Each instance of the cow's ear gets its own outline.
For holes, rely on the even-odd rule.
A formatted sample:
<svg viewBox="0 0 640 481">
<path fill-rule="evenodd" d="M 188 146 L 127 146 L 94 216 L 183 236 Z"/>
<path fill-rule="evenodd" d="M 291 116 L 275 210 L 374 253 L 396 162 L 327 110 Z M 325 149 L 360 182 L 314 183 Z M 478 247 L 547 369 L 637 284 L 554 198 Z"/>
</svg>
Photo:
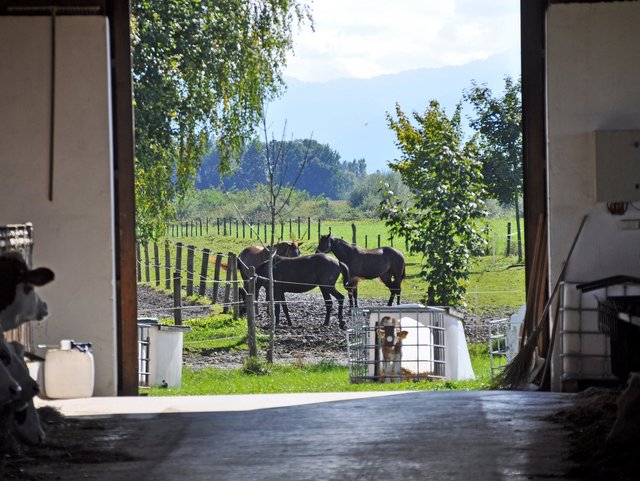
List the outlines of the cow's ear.
<svg viewBox="0 0 640 481">
<path fill-rule="evenodd" d="M 299 241 L 301 242 L 297 242 L 298 247 L 299 246 L 305 243 L 303 242 L 305 241 Z"/>
<path fill-rule="evenodd" d="M 383 329 L 378 329 L 377 332 L 377 334 L 380 340 L 383 340 L 385 337 L 385 330 Z"/>
<path fill-rule="evenodd" d="M 25 282 L 31 284 L 35 286 L 41 286 L 46 284 L 50 282 L 54 279 L 54 273 L 50 269 L 43 267 L 28 271 L 25 275 Z"/>
<path fill-rule="evenodd" d="M 406 338 L 408 334 L 408 331 L 404 330 L 400 332 L 398 336 L 399 339 L 402 340 Z"/>
</svg>

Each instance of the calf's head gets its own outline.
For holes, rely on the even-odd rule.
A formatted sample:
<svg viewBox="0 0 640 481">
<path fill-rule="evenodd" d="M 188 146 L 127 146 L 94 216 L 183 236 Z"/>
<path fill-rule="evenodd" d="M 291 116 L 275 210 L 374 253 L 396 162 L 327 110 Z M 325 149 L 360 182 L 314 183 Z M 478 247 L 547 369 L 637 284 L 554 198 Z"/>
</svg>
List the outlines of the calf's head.
<svg viewBox="0 0 640 481">
<path fill-rule="evenodd" d="M 46 268 L 29 269 L 24 259 L 20 253 L 11 251 L 0 254 L 0 326 L 3 332 L 17 327 L 28 320 L 43 320 L 48 314 L 47 305 L 40 297 L 35 290 L 35 286 L 42 286 L 53 280 L 54 274 L 50 269 Z"/>
<path fill-rule="evenodd" d="M 408 331 L 403 331 L 401 328 L 400 321 L 389 316 L 384 316 L 380 321 L 379 326 L 377 330 L 377 334 L 380 340 L 383 350 L 383 354 L 396 348 L 400 349 L 402 341 L 408 335 Z"/>
</svg>

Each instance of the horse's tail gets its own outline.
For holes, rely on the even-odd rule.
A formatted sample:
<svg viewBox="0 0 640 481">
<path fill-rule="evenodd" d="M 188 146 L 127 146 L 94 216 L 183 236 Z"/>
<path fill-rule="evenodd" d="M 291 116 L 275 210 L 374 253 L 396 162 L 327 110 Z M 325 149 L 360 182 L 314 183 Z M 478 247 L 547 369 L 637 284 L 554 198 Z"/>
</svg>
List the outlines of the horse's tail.
<svg viewBox="0 0 640 481">
<path fill-rule="evenodd" d="M 348 266 L 344 263 L 338 260 L 343 280 L 343 285 L 345 289 L 348 289 L 352 287 L 351 285 L 350 272 Z"/>
</svg>

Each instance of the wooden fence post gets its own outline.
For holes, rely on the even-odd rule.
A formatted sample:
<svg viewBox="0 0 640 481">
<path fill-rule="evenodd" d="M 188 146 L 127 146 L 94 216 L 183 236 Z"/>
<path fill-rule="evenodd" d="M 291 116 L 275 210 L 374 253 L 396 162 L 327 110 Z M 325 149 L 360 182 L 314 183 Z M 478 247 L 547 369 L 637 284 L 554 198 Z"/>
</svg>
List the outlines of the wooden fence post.
<svg viewBox="0 0 640 481">
<path fill-rule="evenodd" d="M 209 233 L 209 219 L 207 216 L 206 221 L 206 235 L 210 234 Z"/>
<path fill-rule="evenodd" d="M 187 296 L 192 296 L 193 294 L 194 265 L 194 261 L 195 247 L 191 245 L 187 247 L 187 268 L 186 266 L 187 274 L 187 281 L 186 292 Z"/>
<path fill-rule="evenodd" d="M 365 249 L 369 248 L 368 247 L 368 235 L 365 235 Z"/>
<path fill-rule="evenodd" d="M 301 219 L 299 215 L 297 218 L 297 239 L 300 240 L 301 236 Z"/>
<path fill-rule="evenodd" d="M 246 230 L 246 222 L 243 218 L 242 223 L 242 238 L 245 239 L 246 235 L 245 236 Z"/>
<path fill-rule="evenodd" d="M 321 221 L 322 220 L 318 219 L 317 226 L 318 238 L 318 242 L 320 241 L 321 233 Z"/>
<path fill-rule="evenodd" d="M 268 240 L 267 233 L 267 224 L 265 221 L 264 226 L 264 235 L 265 243 L 268 243 L 267 238 Z"/>
<path fill-rule="evenodd" d="M 380 248 L 381 246 L 381 236 L 382 235 L 378 234 L 377 239 L 377 247 Z"/>
<path fill-rule="evenodd" d="M 236 320 L 239 316 L 239 287 L 237 271 L 237 265 L 236 256 L 234 253 L 230 253 L 229 258 L 229 269 L 232 273 L 231 279 L 233 283 L 232 286 L 233 316 Z"/>
<path fill-rule="evenodd" d="M 180 272 L 182 269 L 182 252 L 183 244 L 179 241 L 176 245 L 176 261 L 175 263 L 176 267 L 176 271 Z"/>
<path fill-rule="evenodd" d="M 223 218 L 223 235 L 226 236 L 227 236 L 227 220 L 226 218 L 227 217 Z"/>
<path fill-rule="evenodd" d="M 293 236 L 292 224 L 292 220 L 290 217 L 289 222 L 289 238 L 290 240 Z"/>
<path fill-rule="evenodd" d="M 179 271 L 174 272 L 174 277 L 173 281 L 174 287 L 173 291 L 174 295 L 174 321 L 175 325 L 182 325 L 182 312 L 181 289 L 181 275 Z"/>
<path fill-rule="evenodd" d="M 222 254 L 217 252 L 216 257 L 214 272 L 214 278 L 212 298 L 212 302 L 215 304 L 217 300 L 219 288 L 220 276 L 220 271 L 222 260 Z"/>
<path fill-rule="evenodd" d="M 200 277 L 199 296 L 206 296 L 206 286 L 208 266 L 209 257 L 210 251 L 208 248 L 204 248 L 202 255 L 202 261 Z"/>
<path fill-rule="evenodd" d="M 352 232 L 352 244 L 355 246 L 357 244 L 356 225 L 357 224 L 353 223 L 351 224 Z"/>
<path fill-rule="evenodd" d="M 154 261 L 155 285 L 158 286 L 160 285 L 160 266 L 159 251 L 158 246 L 156 242 L 154 242 Z"/>
<path fill-rule="evenodd" d="M 239 224 L 237 219 L 235 219 L 236 236 L 236 238 L 239 238 Z"/>
<path fill-rule="evenodd" d="M 171 286 L 171 258 L 169 244 L 168 239 L 165 243 L 165 288 L 170 290 Z"/>
<path fill-rule="evenodd" d="M 507 222 L 507 232 L 506 251 L 505 256 L 509 256 L 511 251 L 511 222 Z"/>
<path fill-rule="evenodd" d="M 280 241 L 284 240 L 284 222 L 282 219 L 280 222 Z"/>
<path fill-rule="evenodd" d="M 230 301 L 232 273 L 231 269 L 229 265 L 231 262 L 232 253 L 228 253 L 228 265 L 226 273 L 226 278 L 224 294 L 223 303 L 223 313 L 227 314 L 229 311 L 229 305 Z"/>
<path fill-rule="evenodd" d="M 308 223 L 307 230 L 307 240 L 310 240 L 311 236 L 310 232 L 311 228 L 311 217 L 308 217 L 308 220 L 307 225 Z"/>
<path fill-rule="evenodd" d="M 149 255 L 148 242 L 145 242 L 144 246 L 145 264 L 145 280 L 148 284 L 150 281 L 150 274 Z"/>
<path fill-rule="evenodd" d="M 136 248 L 137 270 L 137 281 L 140 282 L 142 281 L 142 263 L 141 252 L 140 243 L 138 240 L 136 243 Z"/>
<path fill-rule="evenodd" d="M 218 218 L 216 218 L 217 231 L 217 235 L 220 235 L 220 219 Z"/>
</svg>

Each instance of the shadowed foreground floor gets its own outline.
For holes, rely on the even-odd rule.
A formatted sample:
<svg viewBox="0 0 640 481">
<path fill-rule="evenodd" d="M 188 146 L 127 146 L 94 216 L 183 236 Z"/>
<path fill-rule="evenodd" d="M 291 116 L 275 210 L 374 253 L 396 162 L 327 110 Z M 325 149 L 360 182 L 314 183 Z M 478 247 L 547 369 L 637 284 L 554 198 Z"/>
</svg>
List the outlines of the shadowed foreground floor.
<svg viewBox="0 0 640 481">
<path fill-rule="evenodd" d="M 291 481 L 400 480 L 536 480 L 562 478 L 570 467 L 567 460 L 568 441 L 566 431 L 547 420 L 550 415 L 572 404 L 571 395 L 547 393 L 486 391 L 482 392 L 413 392 L 298 405 L 313 399 L 326 400 L 327 396 L 310 394 L 275 397 L 250 396 L 185 398 L 112 398 L 112 411 L 106 406 L 92 412 L 138 412 L 86 419 L 88 423 L 101 423 L 98 430 L 85 429 L 83 445 L 110 452 L 109 456 L 70 456 L 67 460 L 45 455 L 24 468 L 22 479 L 77 479 L 115 481 L 214 480 L 218 481 L 269 480 Z M 53 403 L 66 412 L 91 412 L 89 408 L 83 411 L 82 400 L 74 400 L 75 404 Z M 293 400 L 289 402 L 263 403 L 266 399 Z M 153 409 L 142 409 L 145 402 L 156 403 Z M 62 443 L 52 432 L 51 443 Z M 135 404 L 125 410 L 127 399 Z M 204 412 L 208 403 L 212 412 Z"/>
</svg>

